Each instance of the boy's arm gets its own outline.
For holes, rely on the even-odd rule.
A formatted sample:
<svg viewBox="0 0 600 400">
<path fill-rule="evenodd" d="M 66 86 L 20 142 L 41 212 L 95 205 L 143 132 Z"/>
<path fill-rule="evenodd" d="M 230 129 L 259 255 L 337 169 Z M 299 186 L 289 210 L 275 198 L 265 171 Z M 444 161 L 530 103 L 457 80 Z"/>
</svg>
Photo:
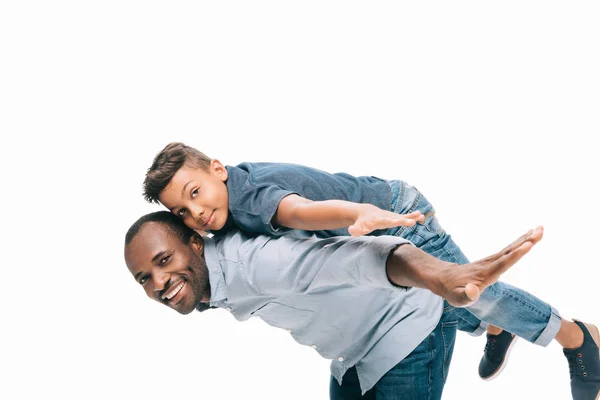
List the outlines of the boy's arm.
<svg viewBox="0 0 600 400">
<path fill-rule="evenodd" d="M 412 226 L 419 221 L 423 221 L 424 216 L 418 211 L 403 215 L 381 209 L 371 204 L 356 203 L 340 200 L 313 201 L 294 194 L 283 197 L 273 219 L 274 225 L 295 229 L 314 231 L 315 230 L 332 230 L 348 227 L 349 233 L 353 236 L 364 235 L 378 229 L 385 229 L 400 226 Z"/>
</svg>

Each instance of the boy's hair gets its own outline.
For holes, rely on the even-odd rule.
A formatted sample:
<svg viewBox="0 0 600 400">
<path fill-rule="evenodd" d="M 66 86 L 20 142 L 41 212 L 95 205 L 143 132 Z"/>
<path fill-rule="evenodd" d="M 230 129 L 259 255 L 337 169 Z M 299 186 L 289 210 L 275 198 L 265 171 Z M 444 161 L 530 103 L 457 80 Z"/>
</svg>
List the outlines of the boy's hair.
<svg viewBox="0 0 600 400">
<path fill-rule="evenodd" d="M 148 170 L 143 185 L 143 195 L 146 200 L 151 203 L 159 203 L 158 197 L 160 193 L 169 183 L 175 174 L 181 167 L 185 165 L 208 170 L 212 159 L 203 153 L 182 143 L 174 142 L 167 145 L 161 152 L 157 154 L 151 166 Z"/>
<path fill-rule="evenodd" d="M 125 246 L 129 245 L 146 223 L 154 222 L 159 223 L 165 227 L 169 233 L 180 239 L 183 244 L 188 244 L 190 239 L 195 233 L 195 231 L 185 225 L 182 220 L 173 214 L 167 211 L 159 211 L 157 212 L 149 213 L 139 218 L 129 229 L 126 234 L 125 241 Z"/>
</svg>

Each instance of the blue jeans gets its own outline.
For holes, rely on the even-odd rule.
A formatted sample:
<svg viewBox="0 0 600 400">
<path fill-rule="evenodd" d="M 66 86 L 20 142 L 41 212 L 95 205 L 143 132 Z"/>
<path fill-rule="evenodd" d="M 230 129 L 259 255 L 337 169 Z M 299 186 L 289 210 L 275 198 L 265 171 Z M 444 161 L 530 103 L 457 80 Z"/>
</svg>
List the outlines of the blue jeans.
<svg viewBox="0 0 600 400">
<path fill-rule="evenodd" d="M 446 381 L 454 347 L 457 325 L 456 309 L 444 302 L 444 312 L 440 321 L 432 333 L 426 338 L 404 359 L 385 374 L 374 387 L 362 395 L 355 366 L 351 368 L 344 374 L 341 386 L 333 376 L 330 382 L 330 400 L 351 400 L 355 399 L 368 400 L 436 400 L 441 399 L 442 391 Z"/>
<path fill-rule="evenodd" d="M 560 315 L 553 307 L 527 292 L 499 281 L 486 289 L 475 304 L 466 308 L 456 308 L 455 312 L 458 319 L 458 329 L 476 335 L 483 333 L 489 323 L 538 345 L 546 346 L 551 342 L 560 328 L 561 322 Z M 387 234 L 399 236 L 408 240 L 424 251 L 442 260 L 459 264 L 465 264 L 470 262 L 449 235 L 442 228 L 435 214 L 435 210 L 430 202 L 414 187 L 404 182 L 396 180 L 389 182 L 392 190 L 392 211 L 403 214 L 418 210 L 426 216 L 426 220 L 411 227 L 400 227 L 389 229 Z"/>
</svg>

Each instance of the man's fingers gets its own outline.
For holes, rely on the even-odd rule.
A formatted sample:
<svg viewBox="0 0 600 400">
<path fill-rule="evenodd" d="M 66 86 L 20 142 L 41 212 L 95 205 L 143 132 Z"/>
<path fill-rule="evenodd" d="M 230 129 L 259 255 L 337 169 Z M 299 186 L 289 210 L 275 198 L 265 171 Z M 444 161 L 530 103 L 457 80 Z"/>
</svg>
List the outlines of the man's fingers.
<svg viewBox="0 0 600 400">
<path fill-rule="evenodd" d="M 538 227 L 535 229 L 523 236 L 508 247 L 505 250 L 475 263 L 480 265 L 480 270 L 478 274 L 481 283 L 479 289 L 483 290 L 488 286 L 497 281 L 499 277 L 514 265 L 525 255 L 530 251 L 532 247 L 540 241 L 543 236 L 543 227 Z"/>
<path fill-rule="evenodd" d="M 533 230 L 529 230 L 529 231 L 514 241 L 497 253 L 492 256 L 494 259 L 498 259 L 502 257 L 511 251 L 517 248 L 522 244 L 527 241 L 533 232 Z"/>
<path fill-rule="evenodd" d="M 522 250 L 524 244 L 528 244 L 532 245 L 527 249 L 527 253 L 531 247 L 536 244 L 542 239 L 543 235 L 543 227 L 539 226 L 532 230 L 525 235 L 520 238 L 508 247 L 504 251 L 501 258 L 510 255 L 514 252 Z M 520 256 L 526 254 L 526 252 Z"/>
<path fill-rule="evenodd" d="M 535 228 L 529 239 L 529 241 L 533 243 L 534 245 L 538 243 L 543 237 L 544 233 L 544 229 L 543 226 L 539 226 Z"/>
<path fill-rule="evenodd" d="M 463 277 L 459 279 L 459 286 L 455 286 L 450 290 L 452 299 L 446 298 L 452 305 L 460 307 L 465 307 L 477 301 L 481 293 L 488 286 L 496 282 L 501 275 L 514 265 L 525 255 L 543 238 L 543 227 L 540 226 L 524 235 L 502 251 L 475 263 L 464 265 L 462 271 Z M 471 282 L 462 287 L 465 281 Z"/>
<path fill-rule="evenodd" d="M 539 226 L 534 229 L 529 231 L 504 249 L 501 253 L 504 255 L 510 252 L 515 249 L 519 248 L 523 243 L 530 242 L 533 244 L 535 244 L 541 240 L 543 233 L 543 226 Z"/>
<path fill-rule="evenodd" d="M 518 247 L 505 254 L 503 257 L 496 261 L 496 263 L 499 267 L 499 274 L 503 273 L 511 267 L 525 255 L 530 251 L 534 244 L 533 242 L 528 241 L 523 243 Z"/>
<path fill-rule="evenodd" d="M 523 256 L 527 254 L 539 239 L 535 241 L 527 241 L 523 243 L 518 247 L 512 249 L 500 258 L 491 263 L 485 273 L 488 278 L 484 280 L 487 286 L 497 281 L 500 276 L 520 260 Z"/>
<path fill-rule="evenodd" d="M 543 227 L 539 226 L 536 229 L 530 230 L 526 233 L 500 251 L 496 253 L 481 260 L 481 261 L 486 262 L 493 262 L 500 259 L 511 252 L 520 247 L 523 243 L 530 242 L 535 244 L 541 240 L 543 233 Z"/>
</svg>

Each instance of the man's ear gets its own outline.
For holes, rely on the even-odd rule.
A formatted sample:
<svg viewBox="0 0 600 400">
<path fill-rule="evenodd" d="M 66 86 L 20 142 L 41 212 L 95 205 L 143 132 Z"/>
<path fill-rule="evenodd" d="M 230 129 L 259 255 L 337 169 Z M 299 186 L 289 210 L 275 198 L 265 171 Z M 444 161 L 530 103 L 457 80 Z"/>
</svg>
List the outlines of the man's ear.
<svg viewBox="0 0 600 400">
<path fill-rule="evenodd" d="M 216 159 L 212 159 L 211 161 L 210 168 L 211 172 L 217 176 L 220 180 L 224 182 L 227 180 L 228 176 L 228 172 L 224 165 L 218 160 Z"/>
<path fill-rule="evenodd" d="M 193 251 L 197 253 L 198 254 L 202 254 L 203 252 L 203 241 L 200 235 L 196 232 L 194 232 L 190 239 L 190 246 L 192 247 Z"/>
</svg>

